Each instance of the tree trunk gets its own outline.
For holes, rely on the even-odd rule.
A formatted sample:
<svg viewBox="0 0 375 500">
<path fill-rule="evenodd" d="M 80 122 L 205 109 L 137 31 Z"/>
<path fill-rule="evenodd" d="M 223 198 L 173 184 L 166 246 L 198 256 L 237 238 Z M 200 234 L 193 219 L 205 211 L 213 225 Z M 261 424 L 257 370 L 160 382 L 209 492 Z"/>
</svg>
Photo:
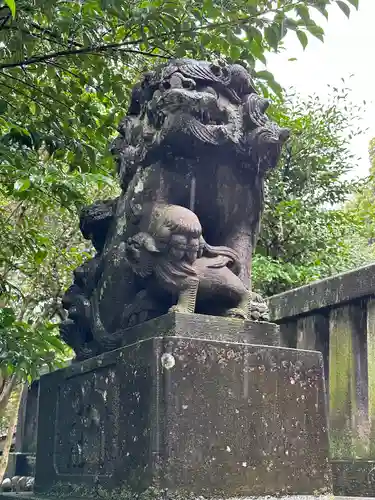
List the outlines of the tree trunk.
<svg viewBox="0 0 375 500">
<path fill-rule="evenodd" d="M 1 483 L 7 467 L 8 459 L 9 454 L 11 447 L 14 431 L 17 423 L 18 412 L 22 394 L 22 385 L 21 385 L 17 386 L 14 392 L 15 398 L 14 404 L 12 406 L 11 412 L 9 416 L 9 423 L 6 440 L 4 444 L 3 453 L 0 459 L 0 485 Z M 3 414 L 5 411 L 5 406 L 3 409 Z M 8 397 L 8 403 L 9 399 L 10 393 Z M 0 394 L 0 402 L 1 400 L 1 396 Z"/>
<path fill-rule="evenodd" d="M 2 376 L 0 372 L 0 420 L 3 416 L 6 408 L 11 394 L 17 382 L 17 378 L 15 374 L 14 374 L 7 378 Z"/>
</svg>

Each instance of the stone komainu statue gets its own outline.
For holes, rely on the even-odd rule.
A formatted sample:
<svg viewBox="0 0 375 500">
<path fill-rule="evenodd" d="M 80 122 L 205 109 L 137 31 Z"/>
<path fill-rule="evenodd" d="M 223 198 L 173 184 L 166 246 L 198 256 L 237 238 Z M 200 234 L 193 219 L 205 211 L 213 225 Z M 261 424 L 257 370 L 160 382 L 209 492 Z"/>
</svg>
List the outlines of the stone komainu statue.
<svg viewBox="0 0 375 500">
<path fill-rule="evenodd" d="M 283 144 L 289 135 L 288 130 L 280 128 L 265 116 L 269 102 L 257 94 L 249 74 L 241 65 L 219 65 L 193 60 L 174 60 L 146 74 L 133 90 L 129 110 L 119 127 L 119 135 L 112 144 L 122 191 L 118 199 L 99 202 L 85 209 L 81 218 L 81 231 L 93 244 L 97 251 L 96 256 L 76 270 L 74 283 L 65 296 L 63 302 L 68 311 L 68 318 L 61 326 L 62 337 L 76 352 L 78 360 L 92 356 L 126 342 L 126 328 L 171 311 L 220 315 L 240 318 L 267 319 L 267 308 L 260 298 L 250 292 L 251 258 L 258 234 L 263 204 L 263 185 L 266 172 L 275 167 Z"/>
</svg>

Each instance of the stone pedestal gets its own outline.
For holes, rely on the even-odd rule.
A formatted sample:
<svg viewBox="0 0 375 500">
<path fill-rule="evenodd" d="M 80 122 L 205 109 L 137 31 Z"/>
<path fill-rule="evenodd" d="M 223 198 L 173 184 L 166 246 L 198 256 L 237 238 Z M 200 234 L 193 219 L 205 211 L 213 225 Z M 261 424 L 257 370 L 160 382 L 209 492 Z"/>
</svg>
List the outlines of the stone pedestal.
<svg viewBox="0 0 375 500">
<path fill-rule="evenodd" d="M 108 353 L 42 377 L 40 384 L 40 404 L 35 492 L 47 494 L 91 496 L 101 490 L 143 491 L 151 486 L 160 489 L 168 489 L 170 493 L 228 497 L 289 494 L 322 494 L 331 491 L 322 357 L 320 353 L 260 345 L 262 339 L 277 338 L 277 331 L 273 325 L 232 320 L 173 314 L 155 320 L 158 325 L 152 336 Z M 257 332 L 257 345 L 243 342 L 246 333 L 251 339 L 251 331 Z M 195 327 L 182 331 L 182 324 L 189 320 Z M 219 340 L 213 340 L 212 326 L 217 330 Z M 152 321 L 142 328 L 152 331 Z M 224 336 L 229 330 L 232 336 L 231 342 Z"/>
<path fill-rule="evenodd" d="M 39 380 L 35 380 L 29 388 L 27 384 L 24 387 L 18 414 L 15 448 L 14 452 L 9 453 L 7 469 L 3 478 L 11 478 L 15 476 L 23 476 L 30 477 L 35 475 L 35 459 L 37 435 L 38 405 Z"/>
</svg>

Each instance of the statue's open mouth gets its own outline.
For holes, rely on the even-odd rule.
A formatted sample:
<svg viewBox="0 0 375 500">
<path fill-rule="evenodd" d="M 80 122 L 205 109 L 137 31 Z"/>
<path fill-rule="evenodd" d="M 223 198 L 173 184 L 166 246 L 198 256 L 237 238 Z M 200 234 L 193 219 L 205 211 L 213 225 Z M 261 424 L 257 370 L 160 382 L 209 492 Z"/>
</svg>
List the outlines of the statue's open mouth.
<svg viewBox="0 0 375 500">
<path fill-rule="evenodd" d="M 166 91 L 154 100 L 152 106 L 157 112 L 170 113 L 175 113 L 181 115 L 189 115 L 205 125 L 227 125 L 229 121 L 228 111 L 220 107 L 217 96 L 210 92 L 202 91 L 194 91 L 183 89 L 172 89 Z"/>
<path fill-rule="evenodd" d="M 215 91 L 211 88 L 196 90 L 170 89 L 161 93 L 156 93 L 151 101 L 149 109 L 153 118 L 155 128 L 160 130 L 161 134 L 157 141 L 171 133 L 179 132 L 191 135 L 201 142 L 215 145 L 224 144 L 229 142 L 236 143 L 238 139 L 239 126 L 241 122 L 241 115 L 237 109 L 225 101 L 220 99 Z"/>
</svg>

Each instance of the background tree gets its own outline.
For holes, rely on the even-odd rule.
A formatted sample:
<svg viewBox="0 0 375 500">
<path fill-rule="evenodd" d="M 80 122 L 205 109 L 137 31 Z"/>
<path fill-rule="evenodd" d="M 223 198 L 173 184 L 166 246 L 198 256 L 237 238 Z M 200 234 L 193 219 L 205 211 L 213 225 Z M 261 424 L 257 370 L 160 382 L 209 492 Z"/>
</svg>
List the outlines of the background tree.
<svg viewBox="0 0 375 500">
<path fill-rule="evenodd" d="M 277 121 L 291 129 L 291 139 L 283 152 L 279 166 L 268 178 L 265 195 L 266 199 L 262 230 L 254 262 L 254 286 L 264 294 L 271 295 L 360 265 L 373 260 L 374 254 L 367 241 L 363 228 L 364 216 L 353 206 L 344 204 L 361 188 L 363 183 L 352 179 L 357 160 L 349 151 L 349 139 L 361 133 L 360 122 L 361 109 L 350 104 L 350 90 L 345 88 L 331 88 L 328 102 L 324 104 L 317 95 L 302 101 L 298 95 L 276 104 L 274 114 Z"/>
<path fill-rule="evenodd" d="M 375 242 L 375 138 L 373 138 L 369 144 L 370 173 L 367 179 L 366 178 L 355 197 L 348 204 L 348 210 L 356 213 L 358 218 L 361 220 L 361 231 L 366 241 L 366 246 L 370 251 L 375 250 L 374 244 Z"/>
</svg>

